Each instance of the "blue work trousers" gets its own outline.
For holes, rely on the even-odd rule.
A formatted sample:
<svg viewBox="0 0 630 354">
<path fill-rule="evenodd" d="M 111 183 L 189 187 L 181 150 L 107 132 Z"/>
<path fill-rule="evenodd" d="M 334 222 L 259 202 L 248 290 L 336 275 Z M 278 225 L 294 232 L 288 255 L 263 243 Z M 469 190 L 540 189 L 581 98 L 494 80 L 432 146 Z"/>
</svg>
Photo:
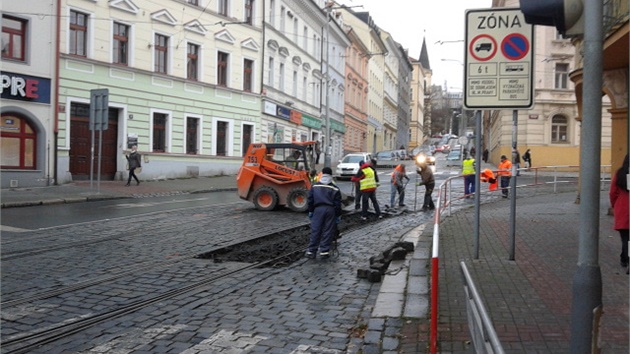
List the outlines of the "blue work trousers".
<svg viewBox="0 0 630 354">
<path fill-rule="evenodd" d="M 405 192 L 405 188 L 402 186 L 391 183 L 391 188 L 390 205 L 392 208 L 395 207 L 396 199 L 396 195 L 399 194 L 399 198 L 398 203 L 399 207 L 404 205 Z"/>
<path fill-rule="evenodd" d="M 334 230 L 336 219 L 335 210 L 333 206 L 319 206 L 314 209 L 313 216 L 311 220 L 311 235 L 308 248 L 308 252 L 315 254 L 319 248 L 320 252 L 329 252 L 334 235 Z"/>
<path fill-rule="evenodd" d="M 475 176 L 474 174 L 464 175 L 464 181 L 465 195 L 468 196 L 475 193 Z"/>
</svg>

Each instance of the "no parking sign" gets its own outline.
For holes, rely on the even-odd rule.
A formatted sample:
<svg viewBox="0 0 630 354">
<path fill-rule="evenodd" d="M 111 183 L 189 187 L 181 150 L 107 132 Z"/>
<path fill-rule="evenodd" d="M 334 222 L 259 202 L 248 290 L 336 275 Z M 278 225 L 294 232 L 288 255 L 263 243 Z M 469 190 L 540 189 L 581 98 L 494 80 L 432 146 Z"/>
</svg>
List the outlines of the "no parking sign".
<svg viewBox="0 0 630 354">
<path fill-rule="evenodd" d="M 526 23 L 520 9 L 505 8 L 466 10 L 466 50 L 465 57 L 464 106 L 469 109 L 488 108 L 530 108 L 533 103 L 533 47 L 534 29 L 532 25 Z"/>
</svg>

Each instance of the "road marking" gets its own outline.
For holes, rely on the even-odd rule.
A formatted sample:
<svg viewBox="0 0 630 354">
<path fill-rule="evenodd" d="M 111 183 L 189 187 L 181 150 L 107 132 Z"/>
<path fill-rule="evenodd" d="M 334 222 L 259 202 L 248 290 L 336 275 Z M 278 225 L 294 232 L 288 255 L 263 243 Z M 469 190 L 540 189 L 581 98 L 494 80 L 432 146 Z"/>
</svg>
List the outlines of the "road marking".
<svg viewBox="0 0 630 354">
<path fill-rule="evenodd" d="M 196 354 L 205 352 L 208 353 L 219 353 L 223 352 L 236 353 L 245 353 L 250 351 L 260 341 L 267 339 L 267 337 L 259 336 L 253 336 L 250 334 L 221 330 L 220 332 L 192 347 L 180 353 L 181 354 Z"/>
<path fill-rule="evenodd" d="M 106 208 L 121 209 L 136 208 L 151 207 L 161 205 L 170 204 L 187 203 L 195 201 L 203 201 L 211 198 L 195 198 L 193 199 L 178 200 L 166 201 L 155 202 L 133 203 L 123 203 L 104 207 Z"/>
<path fill-rule="evenodd" d="M 342 351 L 315 346 L 305 345 L 299 345 L 295 350 L 290 353 L 291 354 L 314 354 L 318 353 L 325 354 L 339 354 L 343 353 Z"/>
<path fill-rule="evenodd" d="M 4 225 L 0 225 L 0 232 L 25 232 L 32 231 L 32 230 L 20 228 L 13 227 Z"/>
<path fill-rule="evenodd" d="M 125 354 L 130 353 L 133 351 L 127 348 L 137 348 L 141 346 L 149 344 L 165 336 L 174 334 L 179 332 L 188 326 L 185 325 L 177 325 L 173 326 L 154 327 L 147 329 L 140 333 L 140 331 L 136 330 L 129 332 L 124 335 L 104 344 L 95 347 L 89 350 L 80 352 L 81 353 L 92 353 Z"/>
</svg>

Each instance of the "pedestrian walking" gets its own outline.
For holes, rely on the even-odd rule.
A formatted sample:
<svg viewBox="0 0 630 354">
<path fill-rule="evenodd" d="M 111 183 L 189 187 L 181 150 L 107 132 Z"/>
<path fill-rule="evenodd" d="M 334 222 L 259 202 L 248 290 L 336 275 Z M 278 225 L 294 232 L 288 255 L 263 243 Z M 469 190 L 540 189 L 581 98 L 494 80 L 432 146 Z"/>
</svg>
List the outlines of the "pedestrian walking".
<svg viewBox="0 0 630 354">
<path fill-rule="evenodd" d="M 482 159 L 484 163 L 487 163 L 488 161 L 489 156 L 489 152 L 487 148 L 482 152 Z"/>
<path fill-rule="evenodd" d="M 429 210 L 434 210 L 435 206 L 432 199 L 432 193 L 434 189 L 435 185 L 435 181 L 433 173 L 429 166 L 425 163 L 419 163 L 421 182 L 418 183 L 418 186 L 425 185 L 425 194 L 423 203 L 421 211 L 425 212 Z"/>
<path fill-rule="evenodd" d="M 612 178 L 609 194 L 610 202 L 614 212 L 614 229 L 619 232 L 622 244 L 620 258 L 620 263 L 622 267 L 628 267 L 629 261 L 628 251 L 629 231 L 629 194 L 627 182 L 627 176 L 629 173 L 629 164 L 628 155 L 626 155 L 622 165 L 615 173 Z"/>
<path fill-rule="evenodd" d="M 318 141 L 316 141 L 315 146 L 315 153 L 316 157 L 315 162 L 317 164 L 319 164 L 320 155 L 321 153 L 321 149 L 320 142 Z"/>
<path fill-rule="evenodd" d="M 516 168 L 516 176 L 520 176 L 520 167 L 521 157 L 519 152 L 518 149 L 513 149 L 512 155 L 513 153 L 513 158 L 514 164 Z"/>
<path fill-rule="evenodd" d="M 500 177 L 500 185 L 504 199 L 509 197 L 509 188 L 512 172 L 511 173 L 512 168 L 512 164 L 506 156 L 502 154 L 501 161 L 498 166 L 498 173 L 497 173 Z"/>
<path fill-rule="evenodd" d="M 391 184 L 391 189 L 390 204 L 391 208 L 395 208 L 396 196 L 399 195 L 398 202 L 398 207 L 405 207 L 404 201 L 405 195 L 405 189 L 406 183 L 403 183 L 403 179 L 407 179 L 405 180 L 409 182 L 409 178 L 406 174 L 406 168 L 404 164 L 398 164 L 392 173 Z"/>
<path fill-rule="evenodd" d="M 136 185 L 140 184 L 139 180 L 135 173 L 136 169 L 141 168 L 141 155 L 137 151 L 137 145 L 133 145 L 131 148 L 131 153 L 125 155 L 127 161 L 129 173 L 128 180 L 125 186 L 130 186 L 130 181 L 131 183 L 132 178 L 136 180 Z"/>
<path fill-rule="evenodd" d="M 369 204 L 370 200 L 372 203 L 377 217 L 382 218 L 379 205 L 375 193 L 377 188 L 378 178 L 375 169 L 372 167 L 370 162 L 364 162 L 355 176 L 350 179 L 354 182 L 358 182 L 362 199 L 361 220 L 367 220 Z"/>
<path fill-rule="evenodd" d="M 336 226 L 341 220 L 341 194 L 340 190 L 333 181 L 332 174 L 332 169 L 328 167 L 324 167 L 319 181 L 312 185 L 307 199 L 308 203 L 309 218 L 311 221 L 311 235 L 310 240 L 306 254 L 306 258 L 315 258 L 318 251 L 321 258 L 324 259 L 329 258 L 331 245 L 335 236 Z"/>
<path fill-rule="evenodd" d="M 525 162 L 525 167 L 528 169 L 532 167 L 531 160 L 531 154 L 530 149 L 527 149 L 525 153 L 524 153 L 522 157 L 524 162 Z"/>
<path fill-rule="evenodd" d="M 475 168 L 476 164 L 475 160 L 472 156 L 468 155 L 462 162 L 462 175 L 464 175 L 464 184 L 465 198 L 472 198 L 472 196 L 475 192 Z"/>
</svg>

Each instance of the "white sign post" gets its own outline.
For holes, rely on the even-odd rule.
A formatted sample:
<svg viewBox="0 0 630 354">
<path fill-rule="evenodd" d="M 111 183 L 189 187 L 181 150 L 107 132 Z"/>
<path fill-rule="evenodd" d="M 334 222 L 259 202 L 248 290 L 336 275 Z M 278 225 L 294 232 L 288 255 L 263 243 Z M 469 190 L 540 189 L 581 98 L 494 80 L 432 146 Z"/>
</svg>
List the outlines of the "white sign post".
<svg viewBox="0 0 630 354">
<path fill-rule="evenodd" d="M 530 108 L 533 103 L 533 26 L 525 22 L 524 16 L 519 9 L 505 8 L 490 9 L 466 10 L 466 40 L 464 94 L 464 106 L 468 109 L 520 108 Z"/>
</svg>

